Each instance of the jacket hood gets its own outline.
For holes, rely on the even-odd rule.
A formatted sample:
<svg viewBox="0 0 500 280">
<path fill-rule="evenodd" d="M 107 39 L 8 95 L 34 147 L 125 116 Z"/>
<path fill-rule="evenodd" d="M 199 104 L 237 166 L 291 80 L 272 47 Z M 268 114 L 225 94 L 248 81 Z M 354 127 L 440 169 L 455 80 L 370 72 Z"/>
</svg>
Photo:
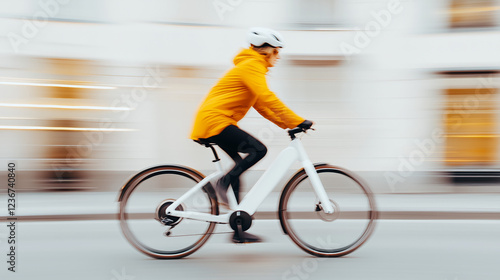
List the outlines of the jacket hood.
<svg viewBox="0 0 500 280">
<path fill-rule="evenodd" d="M 270 65 L 269 64 L 263 56 L 254 50 L 253 50 L 249 48 L 239 51 L 241 52 L 235 57 L 233 61 L 235 65 L 237 65 L 244 62 L 249 60 L 254 59 L 260 63 L 262 63 L 267 69 Z"/>
</svg>

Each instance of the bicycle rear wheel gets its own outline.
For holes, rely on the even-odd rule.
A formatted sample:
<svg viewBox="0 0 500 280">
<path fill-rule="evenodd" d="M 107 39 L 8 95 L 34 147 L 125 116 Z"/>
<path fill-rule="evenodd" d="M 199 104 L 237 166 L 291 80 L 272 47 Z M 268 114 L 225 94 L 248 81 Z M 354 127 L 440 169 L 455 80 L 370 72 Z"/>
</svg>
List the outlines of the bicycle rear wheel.
<svg viewBox="0 0 500 280">
<path fill-rule="evenodd" d="M 209 238 L 215 227 L 215 223 L 187 219 L 183 218 L 167 216 L 165 210 L 170 204 L 204 178 L 202 174 L 186 167 L 178 166 L 157 166 L 142 171 L 129 180 L 124 187 L 120 196 L 119 220 L 122 231 L 127 239 L 136 249 L 149 256 L 156 258 L 180 258 L 190 255 L 200 248 Z M 216 215 L 218 211 L 218 206 L 212 195 L 208 193 L 206 189 L 202 188 L 177 207 L 176 210 L 183 211 L 194 211 Z"/>
<path fill-rule="evenodd" d="M 325 214 L 312 186 L 311 182 L 304 170 L 299 171 L 286 185 L 281 196 L 279 210 L 279 218 L 284 231 L 301 249 L 313 255 L 323 257 L 336 257 L 343 256 L 352 252 L 361 246 L 370 236 L 375 226 L 376 212 L 375 202 L 372 194 L 367 185 L 360 179 L 350 172 L 339 168 L 327 165 L 319 165 L 315 167 L 327 194 L 334 209 L 334 214 Z"/>
</svg>

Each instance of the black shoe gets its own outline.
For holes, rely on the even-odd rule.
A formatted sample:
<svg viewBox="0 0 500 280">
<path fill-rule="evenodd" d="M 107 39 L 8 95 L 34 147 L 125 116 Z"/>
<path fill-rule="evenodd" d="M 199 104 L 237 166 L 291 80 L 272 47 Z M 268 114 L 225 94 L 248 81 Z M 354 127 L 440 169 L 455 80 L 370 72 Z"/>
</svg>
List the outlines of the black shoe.
<svg viewBox="0 0 500 280">
<path fill-rule="evenodd" d="M 241 236 L 236 232 L 235 231 L 232 240 L 233 243 L 255 243 L 262 242 L 262 240 L 261 238 L 257 236 L 246 232 L 242 232 Z"/>
<path fill-rule="evenodd" d="M 210 181 L 217 196 L 218 200 L 218 204 L 228 209 L 229 209 L 229 204 L 227 196 L 227 192 L 228 190 L 229 184 L 225 184 L 224 180 L 224 176 L 220 176 L 222 177 L 216 177 Z"/>
</svg>

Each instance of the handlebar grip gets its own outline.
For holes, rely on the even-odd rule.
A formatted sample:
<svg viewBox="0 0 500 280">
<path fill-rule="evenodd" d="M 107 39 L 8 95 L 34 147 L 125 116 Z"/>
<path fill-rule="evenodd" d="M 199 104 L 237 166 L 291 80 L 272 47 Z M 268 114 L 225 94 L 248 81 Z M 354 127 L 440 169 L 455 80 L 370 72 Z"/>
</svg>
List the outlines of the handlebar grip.
<svg viewBox="0 0 500 280">
<path fill-rule="evenodd" d="M 313 124 L 313 122 L 309 120 L 305 120 L 300 124 L 297 126 L 304 129 L 306 129 L 304 130 L 310 129 Z"/>
</svg>

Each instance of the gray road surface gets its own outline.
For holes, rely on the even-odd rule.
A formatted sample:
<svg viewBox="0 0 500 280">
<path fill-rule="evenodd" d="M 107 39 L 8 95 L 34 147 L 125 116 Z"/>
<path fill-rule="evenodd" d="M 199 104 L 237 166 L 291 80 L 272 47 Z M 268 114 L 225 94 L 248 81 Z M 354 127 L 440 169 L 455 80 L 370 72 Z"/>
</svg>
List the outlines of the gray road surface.
<svg viewBox="0 0 500 280">
<path fill-rule="evenodd" d="M 18 245 L 16 273 L 7 271 L 6 256 L 7 252 L 6 241 L 7 232 L 4 222 L 0 231 L 0 252 L 4 260 L 0 266 L 0 279 L 62 279 L 66 280 L 91 279 L 121 280 L 164 279 L 288 279 L 293 280 L 316 279 L 367 279 L 470 280 L 500 280 L 500 220 L 382 220 L 368 243 L 350 255 L 341 258 L 329 259 L 314 258 L 302 251 L 282 233 L 277 220 L 256 221 L 250 232 L 264 236 L 267 241 L 259 244 L 239 245 L 229 243 L 229 234 L 214 235 L 203 248 L 187 258 L 176 260 L 156 260 L 143 255 L 126 242 L 115 220 L 96 221 L 57 221 L 19 222 L 16 235 Z M 229 229 L 226 225 L 219 225 L 216 231 L 225 231 Z"/>
</svg>

